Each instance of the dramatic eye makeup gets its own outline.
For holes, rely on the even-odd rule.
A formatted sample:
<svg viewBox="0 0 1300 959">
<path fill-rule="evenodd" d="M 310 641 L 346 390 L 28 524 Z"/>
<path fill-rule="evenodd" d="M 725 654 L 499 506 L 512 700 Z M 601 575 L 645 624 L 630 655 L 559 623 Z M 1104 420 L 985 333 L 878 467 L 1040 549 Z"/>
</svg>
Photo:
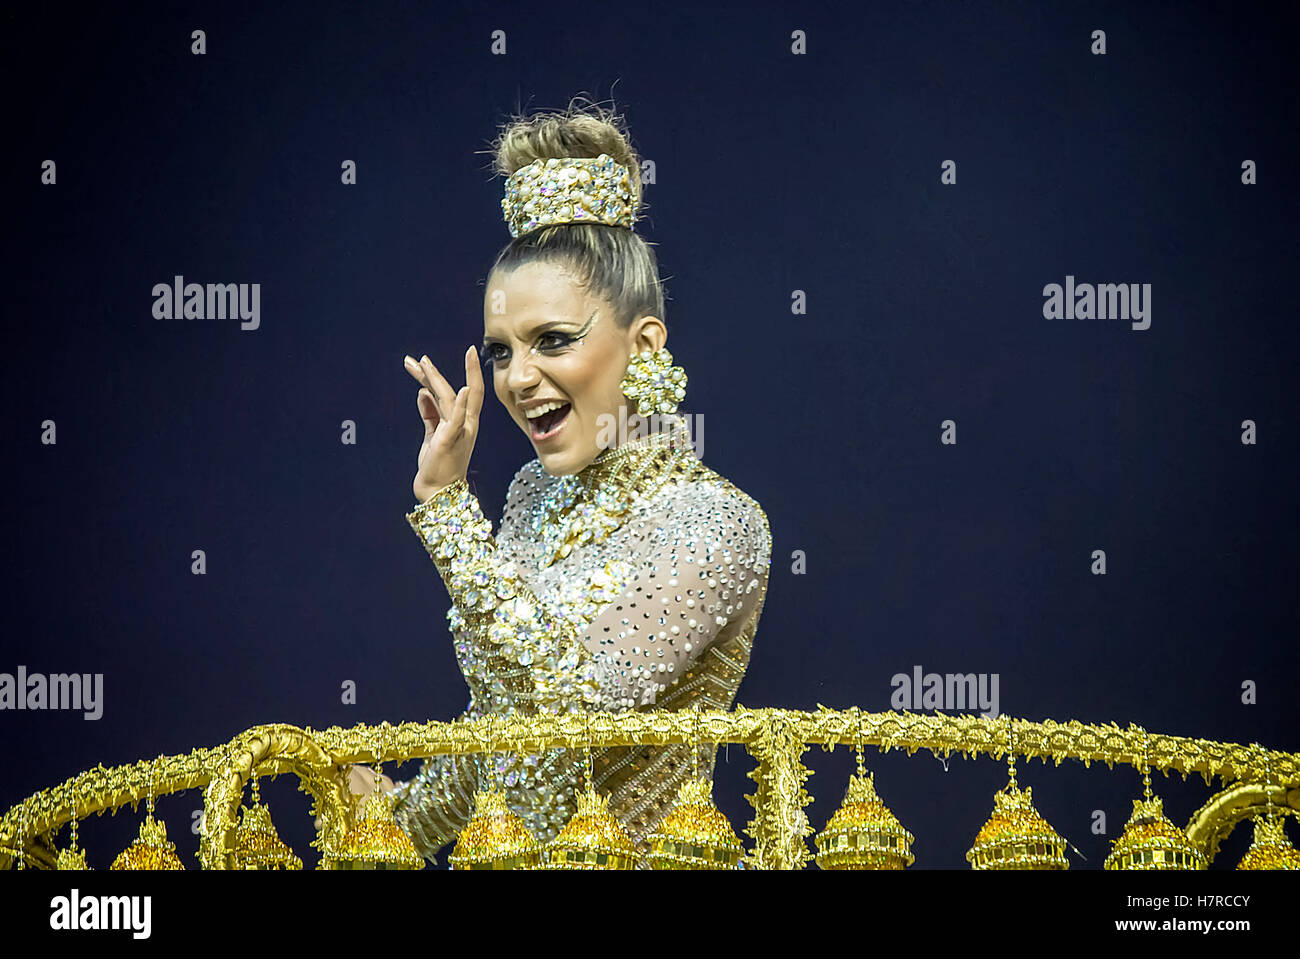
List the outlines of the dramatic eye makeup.
<svg viewBox="0 0 1300 959">
<path fill-rule="evenodd" d="M 597 313 L 593 313 L 584 326 L 574 334 L 562 330 L 546 329 L 537 334 L 533 351 L 540 353 L 556 353 L 581 341 L 591 330 L 597 317 Z M 500 365 L 508 361 L 511 350 L 501 342 L 485 339 L 481 349 L 485 364 Z"/>
</svg>

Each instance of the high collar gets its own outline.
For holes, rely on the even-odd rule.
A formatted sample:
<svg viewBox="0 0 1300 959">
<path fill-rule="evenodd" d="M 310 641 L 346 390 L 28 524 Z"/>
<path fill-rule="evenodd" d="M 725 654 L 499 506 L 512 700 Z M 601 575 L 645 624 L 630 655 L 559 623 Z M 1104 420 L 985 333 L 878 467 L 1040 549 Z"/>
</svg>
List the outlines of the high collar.
<svg viewBox="0 0 1300 959">
<path fill-rule="evenodd" d="M 604 452 L 591 464 L 578 473 L 561 476 L 544 494 L 532 523 L 544 567 L 565 558 L 576 548 L 598 542 L 623 523 L 626 515 L 638 502 L 654 498 L 665 485 L 675 479 L 698 478 L 710 474 L 696 456 L 687 423 L 678 416 L 659 421 L 660 428 Z"/>
<path fill-rule="evenodd" d="M 656 467 L 667 468 L 681 460 L 684 455 L 695 455 L 687 422 L 681 416 L 664 416 L 658 418 L 657 429 L 652 429 L 644 435 L 635 435 L 619 446 L 604 451 L 593 462 L 578 473 L 576 477 L 581 486 L 589 490 L 615 485 L 632 477 L 645 477 L 658 471 Z"/>
</svg>

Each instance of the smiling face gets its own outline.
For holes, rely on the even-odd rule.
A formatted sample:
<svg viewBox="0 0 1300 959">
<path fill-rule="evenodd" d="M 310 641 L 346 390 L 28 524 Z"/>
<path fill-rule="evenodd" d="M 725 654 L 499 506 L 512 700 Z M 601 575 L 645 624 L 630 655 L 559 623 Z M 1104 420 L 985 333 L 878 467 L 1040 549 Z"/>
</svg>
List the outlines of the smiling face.
<svg viewBox="0 0 1300 959">
<path fill-rule="evenodd" d="M 611 303 L 588 293 L 568 270 L 555 263 L 534 260 L 511 271 L 495 271 L 489 278 L 484 301 L 484 340 L 482 355 L 491 373 L 496 396 L 531 441 L 543 468 L 553 476 L 579 473 L 603 451 L 597 437 L 609 435 L 607 415 L 620 422 L 630 404 L 619 388 L 632 352 L 663 347 L 667 332 L 660 318 L 643 316 L 626 327 L 619 327 Z"/>
</svg>

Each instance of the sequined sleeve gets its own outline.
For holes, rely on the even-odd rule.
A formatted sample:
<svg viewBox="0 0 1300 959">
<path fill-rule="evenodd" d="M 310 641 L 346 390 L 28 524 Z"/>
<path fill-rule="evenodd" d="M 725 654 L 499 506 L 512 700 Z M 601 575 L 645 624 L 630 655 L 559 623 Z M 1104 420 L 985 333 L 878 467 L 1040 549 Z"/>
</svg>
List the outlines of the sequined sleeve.
<svg viewBox="0 0 1300 959">
<path fill-rule="evenodd" d="M 651 706 L 660 692 L 689 667 L 724 630 L 741 626 L 762 600 L 770 556 L 770 536 L 765 518 L 753 501 L 719 477 L 713 481 L 669 483 L 626 519 L 614 534 L 621 544 L 618 560 L 590 573 L 590 600 L 585 611 L 538 596 L 519 578 L 514 562 L 501 554 L 480 506 L 463 481 L 440 492 L 406 516 L 439 570 L 454 604 L 448 618 L 465 648 L 458 648 L 458 658 L 472 693 L 495 714 L 558 712 L 574 709 L 619 709 Z"/>
</svg>

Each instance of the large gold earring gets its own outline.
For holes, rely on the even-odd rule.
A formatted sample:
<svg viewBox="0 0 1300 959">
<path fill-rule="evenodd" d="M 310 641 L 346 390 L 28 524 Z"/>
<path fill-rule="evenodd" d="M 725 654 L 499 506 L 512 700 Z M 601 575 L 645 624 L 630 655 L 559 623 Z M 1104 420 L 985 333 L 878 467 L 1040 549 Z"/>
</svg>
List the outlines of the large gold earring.
<svg viewBox="0 0 1300 959">
<path fill-rule="evenodd" d="M 625 396 L 637 403 L 637 412 L 644 417 L 657 413 L 665 414 L 676 413 L 679 402 L 684 399 L 687 377 L 683 367 L 673 365 L 672 355 L 665 347 L 655 351 L 642 351 L 631 356 L 625 376 L 621 383 L 621 389 Z"/>
</svg>

